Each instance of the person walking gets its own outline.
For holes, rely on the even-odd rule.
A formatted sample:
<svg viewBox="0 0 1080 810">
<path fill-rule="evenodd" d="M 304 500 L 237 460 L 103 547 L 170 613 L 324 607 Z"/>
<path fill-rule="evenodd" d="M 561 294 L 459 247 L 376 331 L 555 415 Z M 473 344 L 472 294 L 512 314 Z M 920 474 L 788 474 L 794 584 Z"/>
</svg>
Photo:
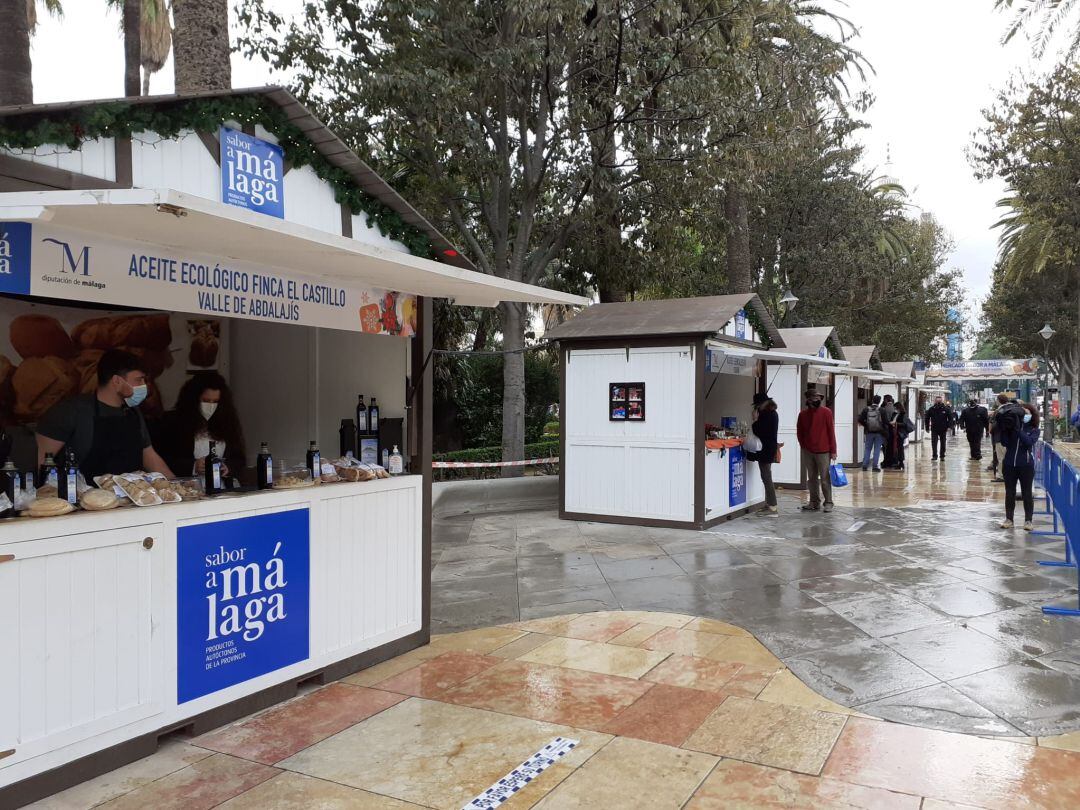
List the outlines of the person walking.
<svg viewBox="0 0 1080 810">
<path fill-rule="evenodd" d="M 1013 529 L 1016 498 L 1016 484 L 1020 484 L 1025 516 L 1024 527 L 1025 531 L 1032 531 L 1034 508 L 1033 485 L 1035 470 L 1034 447 L 1039 437 L 1039 416 L 1036 408 L 1031 404 L 1025 403 L 1007 413 L 1007 418 L 1000 420 L 999 439 L 1004 449 L 1002 457 L 1002 474 L 1005 485 L 1005 518 L 1000 525 L 1003 529 Z M 1003 410 L 1009 409 L 1008 404 Z"/>
<path fill-rule="evenodd" d="M 935 403 L 927 411 L 925 418 L 925 429 L 931 432 L 932 460 L 945 459 L 947 434 L 953 422 L 953 416 L 951 408 L 945 404 L 943 397 L 939 395 L 935 399 Z"/>
<path fill-rule="evenodd" d="M 906 455 L 905 444 L 909 435 L 915 427 L 908 417 L 902 402 L 897 402 L 895 406 L 895 413 L 891 432 L 893 445 L 892 452 L 893 464 L 885 469 L 900 471 L 905 470 Z"/>
<path fill-rule="evenodd" d="M 968 439 L 971 460 L 981 461 L 982 443 L 984 436 L 990 436 L 990 424 L 989 415 L 985 407 L 981 406 L 976 399 L 971 399 L 959 418 L 959 422 Z"/>
<path fill-rule="evenodd" d="M 885 428 L 883 445 L 884 451 L 884 456 L 882 464 L 883 468 L 887 469 L 895 464 L 895 457 L 892 440 L 895 429 L 896 406 L 892 395 L 887 394 L 882 398 L 881 411 L 884 418 Z"/>
<path fill-rule="evenodd" d="M 803 511 L 819 511 L 831 512 L 833 508 L 830 469 L 831 461 L 837 458 L 837 447 L 833 412 L 823 404 L 823 395 L 812 386 L 806 390 L 806 406 L 800 413 L 797 420 L 797 438 L 803 453 L 803 462 L 810 498 L 809 503 L 801 507 Z"/>
<path fill-rule="evenodd" d="M 881 395 L 874 395 L 870 403 L 862 410 L 857 419 L 858 423 L 863 427 L 864 435 L 864 450 L 861 470 L 866 471 L 872 467 L 872 471 L 879 472 L 880 468 L 879 464 L 881 451 L 884 445 L 887 429 L 884 416 L 881 411 Z"/>
<path fill-rule="evenodd" d="M 775 461 L 778 444 L 778 431 L 779 423 L 776 402 L 763 392 L 753 396 L 753 420 L 750 431 L 761 441 L 762 447 L 758 452 L 753 454 L 753 460 L 757 461 L 760 475 L 765 491 L 766 509 L 757 513 L 763 516 L 778 516 L 778 504 L 772 474 L 772 466 Z"/>
</svg>

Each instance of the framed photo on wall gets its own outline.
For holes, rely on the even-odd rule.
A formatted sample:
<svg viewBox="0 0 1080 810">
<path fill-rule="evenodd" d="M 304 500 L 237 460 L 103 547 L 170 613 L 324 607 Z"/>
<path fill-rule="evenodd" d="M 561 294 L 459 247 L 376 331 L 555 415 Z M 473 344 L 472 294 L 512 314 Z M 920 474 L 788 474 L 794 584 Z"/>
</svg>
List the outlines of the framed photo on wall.
<svg viewBox="0 0 1080 810">
<path fill-rule="evenodd" d="M 641 382 L 620 382 L 609 384 L 609 421 L 645 421 L 645 384 Z"/>
</svg>

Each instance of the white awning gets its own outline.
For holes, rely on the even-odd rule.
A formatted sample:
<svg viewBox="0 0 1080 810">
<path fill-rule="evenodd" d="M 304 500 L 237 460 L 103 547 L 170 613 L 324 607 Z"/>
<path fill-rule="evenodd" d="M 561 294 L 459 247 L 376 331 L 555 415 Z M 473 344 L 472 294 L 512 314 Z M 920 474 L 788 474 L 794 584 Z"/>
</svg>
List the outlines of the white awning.
<svg viewBox="0 0 1080 810">
<path fill-rule="evenodd" d="M 36 221 L 124 240 L 132 240 L 179 250 L 190 250 L 299 273 L 341 284 L 348 283 L 444 299 L 461 305 L 494 306 L 503 301 L 543 304 L 590 305 L 590 299 L 459 268 L 279 219 L 171 189 L 114 189 L 0 193 L 0 220 Z"/>
<path fill-rule="evenodd" d="M 750 356 L 755 358 L 784 364 L 797 365 L 816 365 L 824 367 L 823 370 L 830 372 L 849 366 L 849 361 L 821 357 L 817 355 L 807 355 L 779 350 L 733 349 L 728 353 L 737 355 Z"/>
</svg>

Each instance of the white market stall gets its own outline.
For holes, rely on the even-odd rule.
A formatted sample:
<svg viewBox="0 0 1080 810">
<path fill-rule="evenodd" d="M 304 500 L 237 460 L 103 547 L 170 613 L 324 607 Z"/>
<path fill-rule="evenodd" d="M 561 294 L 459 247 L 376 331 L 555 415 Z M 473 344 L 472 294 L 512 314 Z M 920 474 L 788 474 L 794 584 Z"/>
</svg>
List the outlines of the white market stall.
<svg viewBox="0 0 1080 810">
<path fill-rule="evenodd" d="M 0 372 L 13 397 L 0 406 L 29 440 L 44 392 L 54 400 L 77 391 L 94 353 L 117 344 L 168 355 L 152 381 L 161 401 L 205 358 L 187 329 L 214 343 L 213 367 L 228 378 L 244 421 L 250 459 L 261 441 L 269 441 L 277 458 L 300 463 L 312 438 L 328 457 L 338 455 L 340 421 L 352 414 L 357 391 L 376 393 L 407 459 L 405 475 L 370 481 L 240 493 L 173 504 L 0 521 L 0 786 L 0 806 L 18 806 L 153 752 L 160 736 L 181 728 L 197 733 L 294 695 L 303 681 L 326 682 L 426 643 L 430 635 L 432 298 L 488 307 L 502 301 L 584 305 L 584 299 L 476 273 L 432 227 L 286 92 L 273 88 L 215 95 L 223 105 L 237 98 L 282 111 L 316 151 L 351 178 L 353 190 L 376 198 L 427 240 L 442 262 L 419 256 L 335 199 L 335 190 L 310 167 L 284 164 L 273 133 L 261 125 L 162 136 L 149 132 L 0 154 L 0 319 L 12 358 L 0 357 Z M 238 141 L 276 163 L 262 172 L 264 198 L 275 197 L 278 211 L 236 201 L 225 171 L 227 147 Z M 69 120 L 99 103 L 0 109 L 7 126 Z M 164 348 L 132 345 L 137 329 L 156 331 Z M 121 101 L 133 108 L 188 103 L 180 97 Z M 26 469 L 24 440 L 13 456 Z"/>
<path fill-rule="evenodd" d="M 755 294 L 597 304 L 548 332 L 547 337 L 559 342 L 562 372 L 560 450 L 561 465 L 560 516 L 567 519 L 700 529 L 762 504 L 765 495 L 754 463 L 745 460 L 741 439 L 750 422 L 753 394 L 765 388 L 761 370 L 767 347 L 784 345 L 767 312 Z"/>
<path fill-rule="evenodd" d="M 858 416 L 870 402 L 873 394 L 873 378 L 882 369 L 876 346 L 870 345 L 842 347 L 851 366 L 842 372 L 848 376 L 850 388 L 845 390 L 844 396 L 837 396 L 837 410 L 849 408 L 853 416 L 850 426 L 850 441 L 838 428 L 837 433 L 838 441 L 839 459 L 844 465 L 859 466 L 862 460 L 864 435 L 862 426 L 858 422 Z M 839 416 L 837 422 L 839 427 Z"/>
<path fill-rule="evenodd" d="M 834 327 L 806 327 L 780 330 L 788 357 L 770 351 L 769 356 L 767 392 L 777 402 L 780 424 L 779 439 L 784 445 L 781 454 L 781 462 L 773 467 L 774 482 L 779 486 L 800 488 L 805 486 L 805 474 L 802 461 L 802 453 L 797 438 L 796 425 L 799 413 L 803 409 L 806 389 L 812 384 L 825 395 L 826 404 L 832 407 L 835 401 L 835 379 L 843 387 L 842 376 L 833 376 L 848 365 Z M 837 434 L 840 435 L 838 420 Z"/>
</svg>

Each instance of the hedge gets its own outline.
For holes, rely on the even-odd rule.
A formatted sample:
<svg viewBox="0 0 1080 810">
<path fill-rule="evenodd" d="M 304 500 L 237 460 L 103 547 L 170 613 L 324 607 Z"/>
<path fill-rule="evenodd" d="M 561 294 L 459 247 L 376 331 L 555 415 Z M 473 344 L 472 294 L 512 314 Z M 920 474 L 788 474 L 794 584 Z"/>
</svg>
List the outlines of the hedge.
<svg viewBox="0 0 1080 810">
<path fill-rule="evenodd" d="M 502 461 L 502 449 L 499 445 L 479 448 L 434 454 L 433 461 L 486 462 Z M 525 445 L 525 458 L 545 458 L 551 456 L 558 456 L 559 450 L 559 442 L 557 438 Z"/>
</svg>

